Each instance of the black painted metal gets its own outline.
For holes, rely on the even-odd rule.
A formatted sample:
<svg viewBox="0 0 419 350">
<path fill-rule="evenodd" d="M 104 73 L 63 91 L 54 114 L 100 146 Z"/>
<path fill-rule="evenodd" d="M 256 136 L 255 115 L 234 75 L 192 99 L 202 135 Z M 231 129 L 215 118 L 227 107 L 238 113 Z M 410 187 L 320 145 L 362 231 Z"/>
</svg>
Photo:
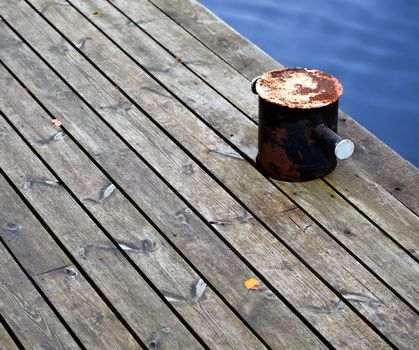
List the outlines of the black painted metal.
<svg viewBox="0 0 419 350">
<path fill-rule="evenodd" d="M 286 181 L 307 181 L 327 175 L 336 167 L 335 147 L 340 138 L 337 134 L 338 108 L 338 101 L 324 107 L 308 109 L 290 108 L 271 103 L 259 97 L 259 150 L 257 160 L 257 164 L 262 173 L 273 178 Z"/>
</svg>

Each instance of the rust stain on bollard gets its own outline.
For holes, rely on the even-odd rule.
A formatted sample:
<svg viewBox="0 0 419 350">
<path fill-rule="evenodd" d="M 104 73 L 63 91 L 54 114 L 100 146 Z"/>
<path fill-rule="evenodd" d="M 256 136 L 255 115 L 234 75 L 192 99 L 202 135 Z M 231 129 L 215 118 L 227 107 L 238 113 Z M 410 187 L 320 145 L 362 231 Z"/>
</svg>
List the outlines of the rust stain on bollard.
<svg viewBox="0 0 419 350">
<path fill-rule="evenodd" d="M 318 70 L 303 68 L 286 68 L 268 72 L 257 78 L 252 83 L 252 90 L 259 95 L 259 150 L 257 160 L 258 168 L 267 176 L 286 181 L 305 181 L 324 176 L 331 172 L 336 166 L 336 157 L 343 159 L 349 157 L 353 150 L 353 143 L 349 140 L 343 140 L 337 133 L 338 100 L 344 90 L 337 78 Z"/>
</svg>

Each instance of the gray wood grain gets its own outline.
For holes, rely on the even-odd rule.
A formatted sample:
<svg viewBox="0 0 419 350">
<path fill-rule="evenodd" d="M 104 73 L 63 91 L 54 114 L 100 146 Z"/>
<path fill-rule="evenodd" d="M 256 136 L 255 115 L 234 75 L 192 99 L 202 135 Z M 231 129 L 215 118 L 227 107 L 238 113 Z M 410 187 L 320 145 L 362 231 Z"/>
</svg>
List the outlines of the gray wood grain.
<svg viewBox="0 0 419 350">
<path fill-rule="evenodd" d="M 195 0 L 149 0 L 178 24 L 248 79 L 249 81 L 267 71 L 283 66 L 241 35 Z M 418 215 L 419 211 L 418 191 L 419 173 L 418 169 L 395 152 L 344 112 L 340 112 L 340 132 L 344 137 L 351 138 L 357 146 L 353 158 L 358 168 L 367 173 L 376 182 Z M 344 186 L 346 178 L 339 178 L 339 185 Z M 167 23 L 165 28 L 169 28 Z M 188 48 L 184 48 L 186 53 Z"/>
<path fill-rule="evenodd" d="M 55 307 L 65 321 L 75 333 L 85 347 L 92 349 L 102 349 L 106 348 L 119 349 L 134 349 L 140 347 L 114 314 L 101 299 L 96 292 L 67 257 L 58 245 L 54 242 L 49 234 L 29 210 L 24 203 L 0 174 L 0 187 L 2 191 L 2 199 L 0 203 L 0 221 L 3 225 L 2 236 L 4 242 L 13 253 L 25 270 L 29 272 L 48 299 Z M 56 264 L 37 264 L 38 261 L 49 261 L 56 260 Z"/>
<path fill-rule="evenodd" d="M 48 347 L 56 349 L 79 349 L 79 347 L 72 337 L 20 268 L 5 248 L 0 241 L 0 312 L 14 333 L 25 348 L 46 348 Z"/>
<path fill-rule="evenodd" d="M 73 264 L 64 268 L 58 269 L 34 276 L 34 280 L 42 289 L 46 296 L 53 304 L 64 319 L 86 348 L 91 349 L 140 349 L 142 348 L 100 297 L 93 289 L 86 279 Z"/>
<path fill-rule="evenodd" d="M 312 221 L 305 219 L 306 225 L 296 226 L 290 213 L 281 215 L 282 219 L 278 218 L 278 208 L 283 208 L 283 197 L 262 177 L 242 161 L 233 162 L 235 152 L 222 143 L 217 147 L 211 134 L 205 127 L 194 121 L 193 116 L 186 120 L 187 112 L 177 112 L 175 103 L 170 111 L 169 102 L 165 102 L 166 110 L 157 108 L 162 104 L 149 102 L 152 96 L 147 99 L 147 93 L 136 93 L 137 86 L 146 79 L 138 68 L 116 50 L 112 50 L 112 44 L 104 40 L 99 42 L 99 36 L 89 25 L 83 26 L 81 21 L 76 34 L 67 23 L 74 23 L 78 16 L 71 16 L 71 10 L 60 6 L 56 7 L 50 6 L 48 11 L 44 11 L 63 32 L 77 43 L 78 37 L 91 37 L 90 42 L 83 47 L 83 51 L 110 75 L 161 123 L 199 157 L 201 161 L 220 176 L 230 189 L 234 189 L 236 195 L 240 198 L 279 234 L 286 229 L 305 237 L 304 227 L 308 226 L 319 233 L 315 236 L 309 236 L 312 240 L 304 239 L 304 245 L 300 245 L 291 235 L 280 236 L 312 265 L 319 272 L 358 309 L 384 333 L 397 344 L 406 344 L 405 339 L 407 330 L 416 323 L 415 315 L 358 263 L 327 235 L 322 232 Z M 396 271 L 400 270 L 400 263 L 413 271 L 409 273 L 396 273 L 396 278 L 402 278 L 403 282 L 399 283 L 399 288 L 410 298 L 412 294 L 403 288 L 413 290 L 417 276 L 415 265 L 411 267 L 402 258 L 401 262 L 395 260 L 390 263 L 396 267 Z M 387 300 L 384 305 L 392 305 L 384 312 L 377 313 L 376 304 L 354 299 L 349 295 L 368 295 L 371 289 L 382 300 Z M 371 248 L 375 260 L 368 259 L 369 266 L 373 266 L 380 275 L 384 273 L 388 276 L 388 280 L 393 281 L 392 275 L 394 271 L 386 269 L 383 272 L 383 260 L 386 264 L 389 258 L 385 255 L 376 257 L 375 248 Z M 400 251 L 390 240 L 384 238 L 385 250 L 394 249 L 397 257 Z M 346 223 L 354 220 L 350 218 L 346 221 L 341 221 L 338 227 L 332 231 L 338 233 L 347 231 Z M 227 153 L 230 157 L 228 172 L 223 168 L 217 168 Z M 375 234 L 374 243 L 381 238 L 381 233 L 372 224 L 368 224 Z M 326 252 L 339 252 L 340 257 L 333 261 Z M 328 201 L 335 205 L 328 192 L 324 192 L 327 204 L 323 207 L 328 208 Z M 175 128 L 173 118 L 169 119 L 175 112 L 178 116 L 179 125 Z M 185 124 L 196 129 L 188 134 L 184 132 Z M 364 256 L 363 241 L 357 249 L 360 256 Z M 211 146 L 203 147 L 198 146 L 208 144 L 208 140 L 212 141 L 213 152 L 209 152 Z M 364 228 L 359 226 L 352 231 L 363 232 Z M 402 326 L 399 320 L 401 313 L 404 321 Z M 163 121 L 162 115 L 168 115 L 167 121 Z M 355 211 L 347 204 L 351 215 Z M 216 154 L 219 158 L 214 161 L 212 154 Z M 159 91 L 158 85 L 153 87 L 153 91 Z M 364 227 L 367 221 L 361 216 Z M 326 217 L 326 221 L 332 221 L 331 217 Z M 384 316 L 388 322 L 381 322 Z M 247 190 L 244 194 L 242 190 L 244 186 Z M 254 186 L 248 186 L 251 180 Z M 195 143 L 199 137 L 200 144 Z M 119 70 L 114 67 L 124 67 Z"/>
<path fill-rule="evenodd" d="M 121 0 L 114 0 L 110 3 L 117 7 L 132 20 L 131 25 L 133 31 L 134 23 L 140 27 L 173 55 L 177 57 L 178 65 L 187 68 L 198 76 L 209 85 L 241 110 L 254 118 L 257 118 L 257 96 L 251 93 L 249 87 L 249 80 L 238 72 L 213 52 L 165 15 L 147 0 L 137 0 L 133 1 Z M 105 0 L 88 0 L 86 8 L 101 8 L 103 14 L 108 15 L 110 12 Z M 87 2 L 76 0 L 70 0 L 71 3 L 77 4 L 77 6 Z M 157 47 L 155 43 L 150 43 L 151 52 L 155 52 Z M 191 85 L 185 86 L 185 93 Z M 102 22 L 106 23 L 106 19 Z"/>
<path fill-rule="evenodd" d="M 345 305 L 341 305 L 333 294 L 272 236 L 257 222 L 246 216 L 246 220 L 233 220 L 243 217 L 243 209 L 239 206 L 203 172 L 197 170 L 188 177 L 184 176 L 182 164 L 186 165 L 182 159 L 186 155 L 179 154 L 182 158 L 169 158 L 170 150 L 177 150 L 173 147 L 165 147 L 160 170 L 164 176 L 178 176 L 171 180 L 173 185 L 188 197 L 201 212 L 233 246 L 267 277 L 270 281 L 316 328 L 338 346 L 350 343 L 357 347 L 372 346 L 385 347 L 385 343 Z M 87 66 L 85 73 L 80 76 L 76 74 L 75 66 L 70 65 L 71 76 L 63 70 L 66 77 L 90 103 L 94 105 L 114 128 L 134 144 L 141 153 L 152 158 L 160 154 L 149 143 L 154 137 L 148 138 L 137 134 L 138 130 L 149 132 L 144 127 L 145 120 L 141 120 L 141 113 L 132 109 L 122 109 L 116 114 L 102 107 L 115 105 L 120 100 L 110 97 L 120 91 L 111 86 Z M 107 170 L 112 163 L 112 172 L 123 169 L 123 173 L 117 176 L 127 179 L 135 173 L 136 178 L 141 178 L 141 183 L 131 178 L 131 185 L 144 186 L 147 178 L 145 170 L 141 169 L 139 161 L 128 152 L 124 152 L 121 157 L 111 156 L 121 150 L 118 142 L 111 134 L 102 139 L 104 131 L 96 125 L 93 132 L 86 140 L 80 137 L 79 142 L 86 146 L 93 155 L 92 146 L 103 150 L 111 146 L 113 152 L 101 153 L 102 157 L 96 157 Z M 70 114 L 72 119 L 64 114 L 64 105 L 70 103 L 71 94 L 67 94 L 65 100 L 60 100 L 60 111 L 51 101 L 51 92 L 45 91 L 45 85 L 56 91 L 64 91 L 59 87 L 52 87 L 52 83 L 44 84 L 48 74 L 43 73 L 44 87 L 38 89 L 39 79 L 31 79 L 30 87 L 55 115 L 60 115 L 70 130 L 81 130 L 81 125 L 73 129 L 70 123 L 75 123 L 74 119 L 76 106 L 69 106 L 66 114 Z M 131 188 L 127 189 L 127 193 L 132 193 L 135 200 L 144 200 L 144 193 L 157 187 L 152 181 L 139 191 L 133 192 Z M 83 110 L 83 132 L 87 134 L 89 114 Z M 27 54 L 20 55 L 15 53 L 13 62 L 9 59 L 7 64 L 14 65 L 17 61 L 16 56 L 23 60 Z M 95 84 L 95 93 L 85 87 L 92 85 L 93 81 L 100 82 Z M 22 66 L 15 71 L 25 71 L 30 76 L 26 62 L 26 69 Z M 49 59 L 55 56 L 42 49 Z M 30 31 L 23 30 L 27 38 L 31 37 Z M 334 310 L 334 312 L 318 312 L 319 307 L 322 310 Z M 357 329 L 357 333 L 348 333 L 349 329 Z M 49 32 L 49 41 L 53 40 L 53 34 Z M 89 83 L 84 82 L 88 71 Z M 158 198 L 163 196 L 152 195 L 148 198 Z M 34 59 L 29 61 L 33 67 Z M 92 134 L 96 142 L 92 142 Z M 159 202 L 160 206 L 167 204 Z M 46 92 L 49 98 L 44 97 Z M 224 225 L 225 220 L 230 221 Z M 72 52 L 72 58 L 76 55 Z M 188 225 L 188 219 L 184 213 Z M 313 303 L 310 307 L 307 303 Z M 61 64 L 65 64 L 61 59 Z M 173 161 L 177 166 L 173 166 Z"/>
<path fill-rule="evenodd" d="M 115 306 L 129 324 L 144 342 L 158 334 L 161 348 L 185 347 L 200 348 L 199 344 L 179 320 L 155 293 L 147 283 L 134 269 L 117 248 L 99 229 L 57 180 L 34 155 L 18 136 L 11 129 L 2 118 L 0 122 L 1 150 L 4 155 L 0 160 L 0 166 L 18 188 L 22 194 L 35 209 L 72 255 L 79 263 L 101 291 Z M 80 257 L 80 249 L 84 246 L 91 246 L 90 254 Z M 159 331 L 165 327 L 169 327 L 171 332 L 165 333 Z M 15 158 L 19 158 L 19 162 L 15 162 Z"/>
<path fill-rule="evenodd" d="M 419 183 L 419 170 L 412 164 L 401 156 L 352 118 L 340 110 L 339 117 L 339 123 L 340 132 L 343 136 L 351 138 L 357 146 L 356 151 L 352 157 L 359 168 L 378 184 L 400 201 L 408 208 L 417 215 L 419 215 L 419 188 L 417 184 Z M 344 181 L 339 181 L 339 186 L 344 187 Z M 338 182 L 334 182 L 334 186 L 338 186 Z"/>
<path fill-rule="evenodd" d="M 203 300 L 197 303 L 190 291 L 200 279 L 179 263 L 173 253 L 159 234 L 139 216 L 138 212 L 126 203 L 120 191 L 116 190 L 105 200 L 100 199 L 104 188 L 109 188 L 109 179 L 98 173 L 97 168 L 82 154 L 67 136 L 56 137 L 62 130 L 53 127 L 43 111 L 33 103 L 23 88 L 19 86 L 4 69 L 0 69 L 0 78 L 8 83 L 0 87 L 0 100 L 6 113 L 16 126 L 44 158 L 65 180 L 67 184 L 106 228 L 111 232 L 133 259 L 162 290 L 167 299 L 186 317 L 190 307 L 207 318 L 194 325 L 198 331 L 203 332 L 218 334 L 217 338 L 209 342 L 214 346 L 223 342 L 225 338 L 237 337 L 229 341 L 232 348 L 232 342 L 247 342 L 245 348 L 261 348 L 231 316 L 213 302 L 214 296 L 210 287 L 206 288 Z M 162 225 L 166 234 L 203 273 L 206 278 L 221 291 L 223 295 L 250 324 L 256 331 L 266 338 L 273 348 L 323 348 L 322 344 L 292 312 L 265 286 L 257 293 L 249 293 L 242 283 L 254 273 L 204 225 L 195 218 L 182 202 L 171 199 L 167 204 L 168 193 L 148 192 L 154 186 L 147 182 L 137 193 L 137 197 L 151 204 L 150 212 Z M 134 178 L 125 180 L 125 170 L 120 168 L 119 177 L 126 188 L 131 189 L 138 175 L 138 168 L 133 170 Z M 89 130 L 86 113 L 81 109 L 79 116 L 83 126 L 77 130 Z M 93 245 L 82 245 L 78 251 L 81 256 L 88 255 Z M 114 163 L 112 173 L 119 168 L 119 162 Z M 162 198 L 166 206 L 154 198 Z M 76 169 L 83 169 L 82 173 Z"/>
<path fill-rule="evenodd" d="M 13 253 L 28 273 L 32 276 L 62 267 L 71 264 L 70 260 L 61 249 L 57 245 L 52 238 L 35 219 L 33 215 L 18 196 L 8 184 L 1 174 L 0 176 L 0 186 L 2 190 L 0 205 L 0 236 L 5 244 Z"/>
<path fill-rule="evenodd" d="M 26 139 L 30 140 L 39 153 L 52 167 L 66 184 L 87 207 L 103 226 L 129 255 L 136 264 L 159 289 L 179 312 L 192 326 L 196 331 L 212 348 L 251 349 L 260 349 L 265 348 L 245 326 L 218 297 L 211 288 L 202 283 L 201 277 L 168 245 L 166 241 L 143 217 L 112 183 L 110 179 L 103 175 L 75 144 L 64 131 L 53 126 L 44 112 L 16 81 L 0 69 L 0 78 L 8 82 L 4 89 L 0 88 L 0 102 L 3 106 L 3 111 Z M 48 291 L 70 282 L 66 282 L 65 275 L 61 271 L 56 274 L 51 274 L 52 288 L 47 285 Z M 235 296 L 243 293 L 241 285 L 230 287 L 230 275 L 217 278 L 225 283 L 225 288 L 231 288 Z M 91 245 L 79 246 L 79 256 L 86 258 L 95 247 Z M 67 313 L 75 305 L 82 304 L 77 299 L 72 301 L 66 299 L 67 305 L 63 312 Z M 278 318 L 265 315 L 273 323 L 268 327 L 273 335 L 276 330 L 273 320 Z M 198 282 L 203 287 L 198 294 L 194 291 Z M 117 326 L 114 331 L 121 336 L 119 340 L 126 339 L 122 332 L 117 332 Z M 290 313 L 285 306 L 281 305 L 282 313 Z M 88 322 L 86 331 L 93 326 Z M 235 297 L 234 303 L 239 304 L 239 299 Z M 280 304 L 279 300 L 269 305 Z M 270 315 L 279 310 L 271 310 Z M 91 317 L 86 317 L 87 322 Z M 84 287 L 83 283 L 78 287 Z"/>
<path fill-rule="evenodd" d="M 332 173 L 326 177 L 326 181 L 329 183 L 347 198 L 358 208 L 362 210 L 370 220 L 380 224 L 381 228 L 392 236 L 405 248 L 414 256 L 419 260 L 419 217 L 415 215 L 399 201 L 369 177 L 369 174 L 362 172 L 352 159 L 347 161 L 339 163 L 337 169 Z M 344 184 L 337 180 L 345 175 L 346 180 Z"/>
<path fill-rule="evenodd" d="M 3 324 L 0 323 L 0 349 L 3 350 L 16 350 L 19 348 L 18 347 L 11 337 L 11 336 L 4 327 Z"/>
</svg>

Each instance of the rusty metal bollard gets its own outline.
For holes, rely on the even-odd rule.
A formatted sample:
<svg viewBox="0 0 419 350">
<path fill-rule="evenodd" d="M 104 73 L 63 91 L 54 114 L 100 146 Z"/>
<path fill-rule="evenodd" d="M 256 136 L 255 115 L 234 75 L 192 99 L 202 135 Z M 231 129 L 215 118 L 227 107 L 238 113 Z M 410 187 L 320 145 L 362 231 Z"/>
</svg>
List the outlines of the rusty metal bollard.
<svg viewBox="0 0 419 350">
<path fill-rule="evenodd" d="M 330 75 L 318 70 L 303 68 L 286 68 L 268 72 L 252 80 L 252 91 L 259 95 L 259 131 L 257 164 L 262 173 L 273 178 L 286 181 L 307 181 L 327 175 L 336 167 L 336 158 L 345 159 L 351 156 L 355 147 L 351 140 L 341 138 L 337 133 L 338 111 L 338 101 L 343 91 L 342 85 L 337 79 Z"/>
</svg>

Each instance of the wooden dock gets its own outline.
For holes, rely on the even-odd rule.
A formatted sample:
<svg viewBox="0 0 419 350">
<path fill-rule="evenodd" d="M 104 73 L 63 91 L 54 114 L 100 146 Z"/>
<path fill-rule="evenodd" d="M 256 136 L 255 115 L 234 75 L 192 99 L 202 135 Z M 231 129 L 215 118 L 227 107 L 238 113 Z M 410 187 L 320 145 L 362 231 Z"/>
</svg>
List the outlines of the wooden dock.
<svg viewBox="0 0 419 350">
<path fill-rule="evenodd" d="M 352 159 L 339 163 L 337 170 L 325 178 L 303 183 L 285 183 L 266 178 L 257 171 L 254 161 L 257 150 L 257 99 L 250 89 L 251 78 L 281 66 L 193 0 L 0 0 L 0 171 L 0 349 L 79 349 L 195 349 L 200 348 L 223 349 L 382 349 L 386 348 L 417 349 L 419 345 L 418 322 L 419 296 L 419 171 L 344 113 L 339 115 L 340 134 L 355 141 L 356 149 Z M 247 289 L 245 282 L 253 277 L 261 285 Z"/>
</svg>

